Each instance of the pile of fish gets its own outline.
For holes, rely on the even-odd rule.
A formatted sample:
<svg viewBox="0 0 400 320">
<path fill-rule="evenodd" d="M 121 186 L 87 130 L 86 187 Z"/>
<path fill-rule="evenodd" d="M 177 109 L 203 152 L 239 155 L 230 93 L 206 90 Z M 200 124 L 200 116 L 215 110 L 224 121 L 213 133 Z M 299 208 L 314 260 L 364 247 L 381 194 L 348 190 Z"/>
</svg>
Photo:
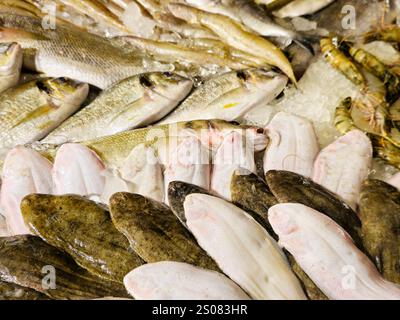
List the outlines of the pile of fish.
<svg viewBox="0 0 400 320">
<path fill-rule="evenodd" d="M 351 35 L 326 26 L 326 19 L 340 16 L 345 0 L 110 0 L 0 0 L 0 299 L 22 299 L 43 300 L 54 299 L 305 300 L 400 300 L 400 140 L 397 128 L 400 96 L 400 30 L 389 13 L 399 9 L 388 1 L 374 1 L 367 6 L 351 0 L 356 9 L 363 7 L 363 25 L 372 24 L 368 11 L 383 14 L 381 30 L 369 26 Z M 313 73 L 321 67 L 321 79 Z M 386 174 L 377 173 L 377 166 Z"/>
</svg>

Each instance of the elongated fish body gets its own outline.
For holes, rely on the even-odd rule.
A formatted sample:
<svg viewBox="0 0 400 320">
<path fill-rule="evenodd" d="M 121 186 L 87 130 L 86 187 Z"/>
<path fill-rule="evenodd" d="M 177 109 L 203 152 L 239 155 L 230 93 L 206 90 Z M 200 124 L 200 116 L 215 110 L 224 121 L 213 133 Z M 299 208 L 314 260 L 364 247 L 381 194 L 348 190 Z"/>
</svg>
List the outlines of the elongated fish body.
<svg viewBox="0 0 400 320">
<path fill-rule="evenodd" d="M 0 96 L 0 148 L 2 155 L 6 152 L 17 145 L 23 144 L 35 141 L 44 137 L 70 115 L 77 110 L 86 97 L 88 92 L 88 85 L 61 78 L 46 78 L 31 81 L 9 89 Z"/>
<path fill-rule="evenodd" d="M 20 73 L 22 65 L 23 56 L 21 46 L 15 42 L 13 43 L 4 43 L 0 44 L 0 92 L 4 91 L 11 87 L 15 86 L 18 82 L 20 77 Z"/>
<path fill-rule="evenodd" d="M 334 2 L 336 0 L 311 0 L 313 1 L 305 0 L 294 0 L 285 6 L 281 8 L 273 13 L 276 16 L 280 18 L 291 18 L 306 15 L 312 14 L 320 10 Z"/>
<path fill-rule="evenodd" d="M 204 148 L 199 140 L 195 137 L 189 137 L 182 140 L 177 147 L 173 149 L 168 160 L 164 174 L 165 201 L 168 205 L 168 186 L 171 181 L 180 181 L 196 185 L 204 189 L 209 190 L 210 186 L 210 177 L 211 173 L 210 158 L 210 154 L 207 149 Z"/>
<path fill-rule="evenodd" d="M 312 123 L 306 119 L 293 115 L 284 112 L 280 112 L 275 116 L 267 127 L 267 132 L 270 142 L 265 153 L 263 165 L 265 173 L 271 170 L 283 170 L 297 173 L 310 178 L 312 175 L 314 161 L 319 151 L 319 147 Z"/>
<path fill-rule="evenodd" d="M 249 298 L 241 288 L 231 280 L 221 273 L 197 267 L 186 263 L 166 261 L 143 265 L 135 269 L 125 276 L 124 281 L 125 286 L 129 293 L 137 300 L 249 300 Z"/>
<path fill-rule="evenodd" d="M 296 81 L 291 64 L 281 50 L 267 40 L 255 34 L 248 31 L 239 23 L 223 15 L 210 13 L 185 5 L 172 3 L 168 5 L 168 8 L 171 12 L 175 16 L 191 23 L 200 24 L 208 28 L 217 34 L 222 41 L 238 49 L 260 57 L 264 58 L 266 62 L 281 69 L 290 79 L 294 84 Z"/>
<path fill-rule="evenodd" d="M 1 42 L 17 41 L 28 54 L 24 59 L 24 63 L 27 67 L 54 77 L 67 77 L 89 83 L 103 89 L 108 87 L 130 76 L 145 72 L 160 71 L 172 71 L 172 65 L 157 62 L 136 52 L 114 46 L 110 40 L 85 32 L 77 28 L 67 28 L 61 25 L 57 25 L 55 30 L 42 28 L 42 20 L 30 17 L 7 14 L 0 14 Z"/>
<path fill-rule="evenodd" d="M 238 132 L 233 132 L 226 137 L 213 158 L 213 166 L 211 182 L 211 190 L 227 200 L 231 201 L 231 182 L 235 173 L 239 169 L 244 169 L 250 172 L 256 172 L 256 167 L 254 159 L 254 150 L 249 141 Z"/>
<path fill-rule="evenodd" d="M 162 118 L 176 107 L 179 102 L 188 94 L 192 87 L 192 82 L 188 79 L 169 73 L 150 73 L 135 76 L 125 79 L 105 91 L 89 105 L 68 119 L 46 137 L 42 142 L 47 143 L 60 144 L 66 142 L 75 142 L 93 139 L 114 134 L 131 129 L 151 124 Z"/>
<path fill-rule="evenodd" d="M 361 184 L 366 178 L 369 173 L 372 159 L 372 147 L 369 138 L 362 132 L 358 130 L 354 130 L 339 138 L 320 152 L 315 161 L 313 173 L 313 181 L 323 186 L 332 192 L 336 194 L 351 207 L 355 209 L 360 193 Z"/>
<path fill-rule="evenodd" d="M 75 194 L 83 196 L 101 195 L 104 189 L 104 177 L 102 173 L 105 168 L 104 164 L 94 152 L 85 146 L 75 143 L 69 143 L 61 146 L 57 152 L 54 163 L 52 175 L 54 183 L 54 190 L 55 194 Z"/>
<path fill-rule="evenodd" d="M 2 175 L 2 182 L 0 200 L 2 209 L 6 219 L 10 235 L 29 234 L 31 233 L 25 224 L 21 214 L 20 205 L 22 199 L 27 195 L 33 193 L 40 193 L 51 194 L 53 190 L 53 185 L 51 176 L 52 164 L 45 158 L 35 151 L 29 149 L 21 146 L 17 146 L 8 153 L 4 163 Z"/>
<path fill-rule="evenodd" d="M 187 224 L 199 243 L 217 263 L 221 270 L 247 292 L 252 299 L 305 299 L 300 283 L 292 272 L 283 253 L 275 241 L 268 235 L 267 231 L 245 212 L 222 199 L 202 194 L 190 194 L 185 198 L 184 207 Z"/>
<path fill-rule="evenodd" d="M 229 72 L 210 79 L 197 89 L 173 112 L 164 120 L 160 123 L 170 123 L 180 121 L 187 121 L 199 119 L 219 119 L 229 121 L 237 120 L 254 107 L 268 104 L 280 94 L 287 84 L 287 77 L 279 75 L 274 72 L 268 72 L 261 69 L 248 69 L 240 71 Z"/>
<path fill-rule="evenodd" d="M 140 144 L 134 148 L 124 162 L 121 168 L 113 170 L 106 175 L 106 181 L 104 191 L 101 198 L 103 203 L 108 203 L 111 196 L 117 192 L 129 192 L 141 195 L 152 199 L 161 203 L 164 199 L 164 179 L 161 165 L 155 154 L 155 150 L 151 147 L 147 146 L 144 144 Z"/>
<path fill-rule="evenodd" d="M 166 125 L 158 125 L 124 132 L 114 135 L 82 142 L 85 145 L 96 152 L 96 154 L 100 157 L 107 167 L 117 168 L 123 165 L 133 148 L 143 143 L 154 148 L 155 152 L 159 151 L 160 144 L 163 146 L 165 141 L 174 145 L 179 138 L 190 136 L 198 137 L 206 148 L 217 149 L 225 136 L 233 131 L 237 131 L 243 134 L 250 140 L 256 151 L 261 151 L 265 149 L 267 142 L 267 138 L 262 128 L 251 126 L 241 126 L 218 120 L 195 121 L 183 122 Z M 58 147 L 53 145 L 45 145 L 35 147 L 40 150 L 49 158 L 53 158 Z"/>
<path fill-rule="evenodd" d="M 400 289 L 394 284 L 384 280 L 370 260 L 356 248 L 349 235 L 338 225 L 332 220 L 319 212 L 300 204 L 279 204 L 269 209 L 269 221 L 279 237 L 279 243 L 292 254 L 300 266 L 328 298 L 335 300 L 400 300 Z"/>
</svg>

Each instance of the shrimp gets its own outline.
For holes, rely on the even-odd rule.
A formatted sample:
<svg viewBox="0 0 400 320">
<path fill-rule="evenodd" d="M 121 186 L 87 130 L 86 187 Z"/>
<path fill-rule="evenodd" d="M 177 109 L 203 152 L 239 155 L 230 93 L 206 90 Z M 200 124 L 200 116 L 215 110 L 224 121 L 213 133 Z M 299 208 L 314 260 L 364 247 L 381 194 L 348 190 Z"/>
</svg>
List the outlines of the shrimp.
<svg viewBox="0 0 400 320">
<path fill-rule="evenodd" d="M 340 105 L 336 108 L 334 118 L 334 125 L 338 131 L 342 134 L 345 134 L 357 128 L 355 125 L 350 112 L 353 102 L 351 97 L 348 97 L 341 101 Z"/>
</svg>

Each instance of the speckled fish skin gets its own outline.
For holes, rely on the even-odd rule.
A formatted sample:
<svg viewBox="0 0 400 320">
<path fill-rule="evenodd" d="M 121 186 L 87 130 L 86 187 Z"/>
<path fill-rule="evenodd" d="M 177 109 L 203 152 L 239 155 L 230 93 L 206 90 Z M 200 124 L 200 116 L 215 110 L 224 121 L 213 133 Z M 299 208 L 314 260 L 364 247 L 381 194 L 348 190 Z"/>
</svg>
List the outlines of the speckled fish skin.
<svg viewBox="0 0 400 320">
<path fill-rule="evenodd" d="M 372 147 L 370 139 L 362 132 L 358 130 L 353 130 L 338 139 L 321 151 L 315 160 L 312 180 L 323 186 L 332 192 L 336 194 L 350 206 L 354 209 L 356 208 L 360 192 L 361 184 L 368 176 L 372 160 Z"/>
<path fill-rule="evenodd" d="M 116 282 L 104 280 L 90 273 L 77 265 L 71 257 L 67 254 L 46 243 L 38 237 L 27 235 L 3 238 L 0 239 L 0 280 L 7 281 L 25 287 L 31 288 L 47 296 L 52 299 L 66 299 L 70 300 L 83 299 L 89 299 L 112 295 L 116 296 L 127 297 L 127 293 L 122 285 Z M 47 288 L 43 286 L 44 273 L 43 272 L 45 266 L 51 266 L 54 270 L 56 279 L 55 288 Z"/>
<path fill-rule="evenodd" d="M 102 278 L 118 282 L 122 282 L 124 276 L 134 268 L 144 263 L 142 259 L 130 248 L 128 240 L 114 227 L 109 214 L 104 207 L 83 197 L 72 195 L 55 196 L 40 194 L 33 194 L 24 198 L 21 203 L 21 209 L 25 222 L 33 232 L 50 244 L 70 254 L 79 265 L 94 274 Z"/>
<path fill-rule="evenodd" d="M 306 119 L 284 112 L 279 112 L 270 122 L 266 129 L 270 141 L 264 155 L 264 172 L 271 170 L 283 170 L 295 172 L 311 178 L 312 174 L 314 161 L 319 151 L 319 147 L 312 123 Z"/>
<path fill-rule="evenodd" d="M 231 184 L 232 178 L 236 170 L 241 169 L 245 169 L 251 172 L 256 172 L 256 168 L 254 158 L 254 151 L 248 140 L 238 132 L 233 132 L 227 136 L 226 136 L 213 158 L 213 165 L 211 181 L 211 190 L 228 201 L 231 201 Z"/>
<path fill-rule="evenodd" d="M 195 136 L 201 139 L 201 141 L 206 148 L 216 149 L 223 140 L 225 136 L 233 131 L 237 131 L 243 133 L 250 140 L 256 151 L 262 151 L 266 147 L 267 139 L 263 129 L 258 127 L 238 125 L 219 120 L 198 120 L 164 125 L 158 125 L 129 131 L 110 136 L 82 142 L 85 145 L 92 149 L 101 159 L 107 167 L 121 167 L 132 150 L 136 146 L 143 143 L 147 146 L 152 146 L 158 153 L 161 140 L 163 147 L 165 142 L 173 144 L 176 139 L 188 136 Z M 38 146 L 31 146 L 39 150 L 49 158 L 54 158 L 58 145 L 43 144 Z"/>
<path fill-rule="evenodd" d="M 197 267 L 184 263 L 168 261 L 164 261 L 145 265 L 132 270 L 124 279 L 124 284 L 130 294 L 137 300 L 249 300 L 249 298 L 241 288 L 231 280 L 222 274 L 217 272 Z"/>
<path fill-rule="evenodd" d="M 362 224 L 363 240 L 365 248 L 376 264 L 378 269 L 386 280 L 400 284 L 400 236 L 398 231 L 400 227 L 400 192 L 394 187 L 382 181 L 376 180 L 368 180 L 363 183 L 361 192 L 359 213 Z"/>
<path fill-rule="evenodd" d="M 164 187 L 166 192 L 164 201 L 168 205 L 168 186 L 171 181 L 180 181 L 190 183 L 198 186 L 208 191 L 210 187 L 211 172 L 210 157 L 210 152 L 202 146 L 201 142 L 195 137 L 189 137 L 183 139 L 176 148 L 173 149 L 170 155 L 164 171 Z"/>
<path fill-rule="evenodd" d="M 269 189 L 267 184 L 259 177 L 256 174 L 248 172 L 243 173 L 241 169 L 234 172 L 232 177 L 230 186 L 232 203 L 244 210 L 248 213 L 260 224 L 268 231 L 269 235 L 273 237 L 276 241 L 277 238 L 268 221 L 268 209 L 279 202 L 277 200 Z"/>
<path fill-rule="evenodd" d="M 13 283 L 5 282 L 0 280 L 0 300 L 4 301 L 11 300 L 50 300 L 50 298 L 43 294 L 39 292 L 32 289 L 20 286 Z"/>
<path fill-rule="evenodd" d="M 324 214 L 329 217 L 349 233 L 353 240 L 360 250 L 364 250 L 363 248 L 361 234 L 361 222 L 355 211 L 354 211 L 334 194 L 323 187 L 315 183 L 310 179 L 295 173 L 286 171 L 277 171 L 273 170 L 266 173 L 266 181 L 271 191 L 280 203 L 299 203 L 311 208 Z"/>
<path fill-rule="evenodd" d="M 71 142 L 84 141 L 114 134 L 139 127 L 143 127 L 151 124 L 161 119 L 175 108 L 179 103 L 190 91 L 192 87 L 192 81 L 177 75 L 168 73 L 148 73 L 131 77 L 123 80 L 105 91 L 90 104 L 73 116 L 68 119 L 41 141 L 45 143 L 59 144 L 67 142 Z"/>
<path fill-rule="evenodd" d="M 184 207 L 187 224 L 199 243 L 218 264 L 222 271 L 248 293 L 253 299 L 268 300 L 280 299 L 298 300 L 306 299 L 298 280 L 292 272 L 284 255 L 273 238 L 268 235 L 267 231 L 245 212 L 232 204 L 222 199 L 202 194 L 190 194 L 185 198 Z"/>
<path fill-rule="evenodd" d="M 193 237 L 180 222 L 176 216 L 172 213 L 168 207 L 163 204 L 136 194 L 126 193 L 115 193 L 110 200 L 110 206 L 111 216 L 114 224 L 119 231 L 127 237 L 132 247 L 142 259 L 149 263 L 169 260 L 189 263 L 201 267 L 214 270 L 219 270 L 215 262 L 198 245 Z"/>
<path fill-rule="evenodd" d="M 20 78 L 20 73 L 22 65 L 23 55 L 22 50 L 20 45 L 14 42 L 10 43 L 1 43 L 0 46 L 0 93 L 16 85 Z"/>
<path fill-rule="evenodd" d="M 101 195 L 104 189 L 105 180 L 102 173 L 105 169 L 104 165 L 97 155 L 90 149 L 83 145 L 75 143 L 68 143 L 62 145 L 58 150 L 55 159 L 52 173 L 52 177 L 54 184 L 54 194 L 60 195 L 65 194 L 75 194 L 83 196 Z"/>
<path fill-rule="evenodd" d="M 173 65 L 164 64 L 142 56 L 139 53 L 114 46 L 112 42 L 104 38 L 85 32 L 77 28 L 67 28 L 61 25 L 57 25 L 55 30 L 48 29 L 44 30 L 42 26 L 42 19 L 8 14 L 0 14 L 1 42 L 18 42 L 31 55 L 24 57 L 24 63 L 27 67 L 54 77 L 67 77 L 89 83 L 98 87 L 104 89 L 127 77 L 145 72 L 162 71 L 172 71 Z"/>
<path fill-rule="evenodd" d="M 248 69 L 246 70 L 229 72 L 212 78 L 208 80 L 191 94 L 176 110 L 166 117 L 161 123 L 171 123 L 179 121 L 187 121 L 201 119 L 219 119 L 229 121 L 233 121 L 238 119 L 251 109 L 260 105 L 266 105 L 278 96 L 286 86 L 288 78 L 271 71 L 265 71 L 261 69 Z"/>
<path fill-rule="evenodd" d="M 19 145 L 8 153 L 4 163 L 2 174 L 2 184 L 0 194 L 0 203 L 7 222 L 9 235 L 30 234 L 31 232 L 25 224 L 21 214 L 20 205 L 22 199 L 27 195 L 33 193 L 40 193 L 51 194 L 53 191 L 53 184 L 51 176 L 52 164 L 45 158 L 35 151 L 29 149 Z"/>
<path fill-rule="evenodd" d="M 169 206 L 171 210 L 178 218 L 182 224 L 186 226 L 186 219 L 184 209 L 184 202 L 187 195 L 194 193 L 207 194 L 212 195 L 212 192 L 196 185 L 180 181 L 171 181 L 168 186 L 168 196 Z"/>
<path fill-rule="evenodd" d="M 400 300 L 400 290 L 398 286 L 383 279 L 371 261 L 357 249 L 350 237 L 343 229 L 332 220 L 319 212 L 300 204 L 280 204 L 271 208 L 269 212 L 269 221 L 279 237 L 279 244 L 291 253 L 301 267 L 330 300 Z"/>
<path fill-rule="evenodd" d="M 307 0 L 295 0 L 278 10 L 273 13 L 276 16 L 282 18 L 291 18 L 306 15 L 313 14 L 329 5 L 336 0 L 315 0 L 311 1 Z"/>
<path fill-rule="evenodd" d="M 2 113 L 0 119 L 0 152 L 3 154 L 10 149 L 18 145 L 40 140 L 78 109 L 88 94 L 88 85 L 63 78 L 45 78 L 30 81 L 8 90 L 0 95 L 0 109 Z"/>
</svg>

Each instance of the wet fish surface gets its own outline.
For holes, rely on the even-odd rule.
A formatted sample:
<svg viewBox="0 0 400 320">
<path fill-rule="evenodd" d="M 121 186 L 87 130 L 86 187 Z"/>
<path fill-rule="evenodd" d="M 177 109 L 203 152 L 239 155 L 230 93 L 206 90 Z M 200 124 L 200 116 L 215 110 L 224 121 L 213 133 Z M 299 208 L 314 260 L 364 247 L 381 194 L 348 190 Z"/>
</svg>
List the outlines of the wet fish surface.
<svg viewBox="0 0 400 320">
<path fill-rule="evenodd" d="M 88 299 L 112 295 L 117 296 L 126 297 L 127 293 L 121 284 L 111 281 L 104 280 L 90 273 L 77 265 L 71 257 L 63 252 L 48 244 L 38 237 L 27 235 L 17 236 L 4 238 L 0 238 L 0 279 L 4 281 L 8 281 L 21 286 L 33 289 L 43 294 L 52 299 Z M 45 279 L 43 275 L 50 274 L 53 272 L 55 279 Z"/>
<path fill-rule="evenodd" d="M 21 209 L 25 222 L 33 232 L 50 244 L 70 254 L 79 265 L 94 274 L 102 278 L 118 282 L 122 282 L 124 276 L 130 271 L 144 262 L 130 247 L 128 240 L 114 227 L 109 214 L 104 207 L 94 202 L 82 197 L 74 195 L 68 195 L 56 196 L 40 194 L 33 194 L 24 198 L 21 203 Z"/>
<path fill-rule="evenodd" d="M 20 45 L 14 42 L 10 43 L 4 43 L 0 44 L 0 93 L 16 85 L 19 81 L 23 58 L 22 50 Z"/>
<path fill-rule="evenodd" d="M 110 206 L 112 219 L 117 229 L 127 237 L 132 247 L 139 255 L 144 260 L 149 263 L 163 261 L 169 261 L 186 262 L 201 267 L 214 270 L 219 270 L 215 262 L 198 245 L 193 237 L 172 212 L 165 205 L 139 195 L 127 193 L 115 193 L 110 200 Z"/>
</svg>

